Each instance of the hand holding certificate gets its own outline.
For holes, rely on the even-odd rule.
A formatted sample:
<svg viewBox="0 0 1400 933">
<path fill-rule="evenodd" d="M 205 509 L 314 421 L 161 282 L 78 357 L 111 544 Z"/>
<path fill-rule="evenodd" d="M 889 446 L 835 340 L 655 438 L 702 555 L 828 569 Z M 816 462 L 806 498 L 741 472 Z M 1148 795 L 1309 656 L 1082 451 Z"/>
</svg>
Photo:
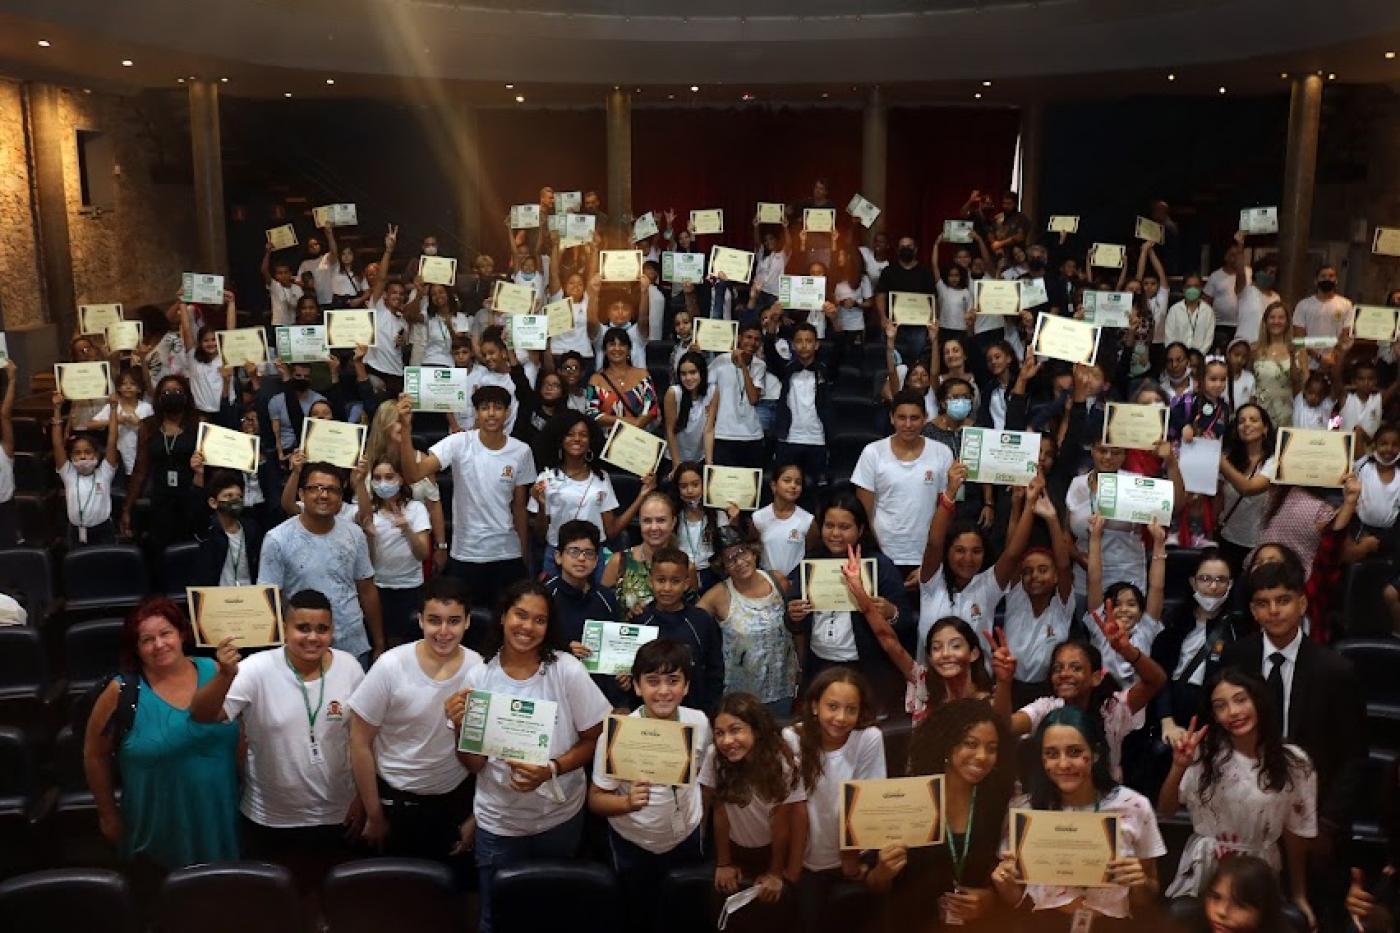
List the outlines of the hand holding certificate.
<svg viewBox="0 0 1400 933">
<path fill-rule="evenodd" d="M 722 209 L 708 209 L 704 210 L 691 210 L 690 215 L 690 224 L 693 235 L 716 235 L 724 233 L 724 218 Z"/>
<path fill-rule="evenodd" d="M 1015 432 L 976 428 L 964 428 L 962 434 L 960 460 L 968 469 L 967 481 L 1002 485 L 1027 486 L 1038 472 L 1041 434 L 1034 432 Z"/>
<path fill-rule="evenodd" d="M 754 256 L 752 252 L 714 245 L 711 250 L 709 260 L 710 275 L 724 278 L 729 281 L 746 284 L 750 282 L 752 275 Z"/>
<path fill-rule="evenodd" d="M 930 294 L 905 292 L 889 292 L 887 298 L 888 313 L 892 322 L 900 326 L 927 326 L 934 318 L 934 296 Z"/>
<path fill-rule="evenodd" d="M 653 212 L 649 211 L 634 220 L 632 242 L 637 243 L 656 235 L 660 231 Z"/>
<path fill-rule="evenodd" d="M 693 784 L 696 779 L 694 726 L 680 721 L 613 714 L 606 719 L 602 738 L 605 744 L 604 775 L 618 780 L 641 781 L 659 785 L 686 786 Z"/>
<path fill-rule="evenodd" d="M 831 558 L 827 559 L 810 559 L 801 561 L 801 597 L 810 603 L 813 611 L 859 611 L 842 572 L 846 559 Z M 876 593 L 877 569 L 875 559 L 861 559 L 861 577 L 864 590 L 873 597 Z"/>
<path fill-rule="evenodd" d="M 285 363 L 304 362 L 317 362 L 326 360 L 329 355 L 329 349 L 326 344 L 326 330 L 324 325 L 292 325 L 276 327 L 277 354 L 280 360 Z"/>
<path fill-rule="evenodd" d="M 517 350 L 527 350 L 543 351 L 547 348 L 549 319 L 544 315 L 513 315 L 508 320 L 507 336 L 511 347 Z"/>
<path fill-rule="evenodd" d="M 123 320 L 123 306 L 119 303 L 78 305 L 79 332 L 84 335 L 104 335 L 108 327 Z"/>
<path fill-rule="evenodd" d="M 893 845 L 916 847 L 942 844 L 944 840 L 944 776 L 937 774 L 912 777 L 842 781 L 840 798 L 840 849 L 845 850 L 876 850 Z"/>
<path fill-rule="evenodd" d="M 376 332 L 375 317 L 376 311 L 372 309 L 329 309 L 324 312 L 325 341 L 328 349 L 354 349 L 361 345 L 371 347 L 375 345 Z"/>
<path fill-rule="evenodd" d="M 643 645 L 659 638 L 659 627 L 651 625 L 639 625 L 606 621 L 585 621 L 581 641 L 590 654 L 581 662 L 590 673 L 610 675 L 630 674 L 637 651 Z"/>
<path fill-rule="evenodd" d="M 246 648 L 279 645 L 283 643 L 283 628 L 279 587 L 272 584 L 228 587 L 187 587 L 187 598 L 196 644 L 200 646 L 217 646 L 226 638 L 233 638 L 237 648 Z"/>
<path fill-rule="evenodd" d="M 859 194 L 855 194 L 847 206 L 847 212 L 858 219 L 867 230 L 872 227 L 881 212 L 880 208 Z"/>
<path fill-rule="evenodd" d="M 535 765 L 547 765 L 550 759 L 550 744 L 558 712 L 557 704 L 551 701 L 473 690 L 467 695 L 457 750 L 486 757 Z"/>
<path fill-rule="evenodd" d="M 308 463 L 325 462 L 347 469 L 355 468 L 363 454 L 367 429 L 365 425 L 306 417 L 303 422 L 300 449 Z"/>
<path fill-rule="evenodd" d="M 1106 403 L 1103 425 L 1102 442 L 1108 446 L 1128 449 L 1153 450 L 1165 439 L 1169 412 L 1167 406 L 1150 404 L 1129 404 L 1110 401 Z"/>
<path fill-rule="evenodd" d="M 797 276 L 781 275 L 780 279 L 779 294 L 779 303 L 788 309 L 806 311 L 821 311 L 826 301 L 826 276 Z"/>
<path fill-rule="evenodd" d="M 508 224 L 512 230 L 521 229 L 537 229 L 540 225 L 540 206 L 536 204 L 513 205 L 510 209 Z"/>
<path fill-rule="evenodd" d="M 461 412 L 468 410 L 471 404 L 467 394 L 469 382 L 467 369 L 439 367 L 406 367 L 405 372 L 404 392 L 408 394 L 414 411 Z"/>
<path fill-rule="evenodd" d="M 1084 314 L 1083 321 L 1102 327 L 1125 328 L 1129 325 L 1134 295 L 1130 292 L 1104 292 L 1093 290 L 1085 290 L 1082 296 Z"/>
<path fill-rule="evenodd" d="M 1384 306 L 1356 305 L 1352 335 L 1357 339 L 1373 340 L 1378 342 L 1389 343 L 1395 339 L 1397 328 L 1397 314 L 1400 314 L 1400 310 Z"/>
<path fill-rule="evenodd" d="M 1120 855 L 1120 818 L 1118 814 L 1092 811 L 1036 810 L 1013 808 L 1010 812 L 1010 841 L 1020 881 L 1027 884 L 1073 887 L 1101 887 L 1110 886 L 1108 864 Z"/>
<path fill-rule="evenodd" d="M 260 437 L 256 434 L 249 434 L 224 428 L 210 422 L 200 422 L 196 442 L 197 451 L 201 456 L 206 467 L 228 468 L 245 473 L 256 473 L 259 467 L 260 451 Z"/>
<path fill-rule="evenodd" d="M 1260 207 L 1240 211 L 1240 220 L 1239 229 L 1247 234 L 1274 234 L 1279 232 L 1277 211 L 1277 207 Z"/>
<path fill-rule="evenodd" d="M 1078 232 L 1080 217 L 1076 215 L 1052 215 L 1047 228 L 1047 232 L 1073 234 Z"/>
<path fill-rule="evenodd" d="M 971 221 L 959 220 L 945 220 L 943 225 L 942 238 L 945 242 L 956 243 L 972 243 L 973 225 Z"/>
<path fill-rule="evenodd" d="M 1171 523 L 1176 488 L 1170 480 L 1158 479 L 1130 473 L 1097 473 L 1097 487 L 1094 497 L 1094 510 L 1106 519 L 1141 524 L 1150 524 L 1154 518 L 1164 527 Z"/>
<path fill-rule="evenodd" d="M 1274 484 L 1339 488 L 1343 486 L 1346 475 L 1350 472 L 1354 457 L 1354 436 L 1352 432 L 1301 429 L 1281 426 L 1277 431 Z"/>
<path fill-rule="evenodd" d="M 548 319 L 548 336 L 552 337 L 564 334 L 575 328 L 572 302 L 566 297 L 545 306 L 541 311 Z"/>
<path fill-rule="evenodd" d="M 663 281 L 675 283 L 700 283 L 705 279 L 706 257 L 704 253 L 668 252 L 662 254 L 662 270 L 661 277 Z"/>
<path fill-rule="evenodd" d="M 1092 363 L 1097 356 L 1100 332 L 1097 326 L 1069 318 L 1041 313 L 1037 318 L 1032 341 L 1032 351 L 1036 357 L 1058 359 L 1073 363 Z"/>
<path fill-rule="evenodd" d="M 616 283 L 636 283 L 641 276 L 642 264 L 642 253 L 637 250 L 602 250 L 599 254 L 599 273 L 603 282 Z"/>
<path fill-rule="evenodd" d="M 1091 248 L 1089 255 L 1089 264 L 1094 267 L 1119 269 L 1123 267 L 1126 253 L 1126 246 L 1115 244 L 1094 243 Z"/>
<path fill-rule="evenodd" d="M 1139 216 L 1136 219 L 1134 236 L 1138 239 L 1160 245 L 1164 242 L 1164 229 L 1161 223 Z"/>
<path fill-rule="evenodd" d="M 55 380 L 57 389 L 67 400 L 74 401 L 105 400 L 111 396 L 110 364 L 106 361 L 66 363 L 54 363 Z"/>
<path fill-rule="evenodd" d="M 754 468 L 716 466 L 707 464 L 704 468 L 703 482 L 704 488 L 704 506 L 726 510 L 731 503 L 742 510 L 753 510 L 758 508 L 762 481 L 762 470 Z"/>
<path fill-rule="evenodd" d="M 267 239 L 273 250 L 279 250 L 297 246 L 298 242 L 294 226 L 289 223 L 266 231 Z"/>
<path fill-rule="evenodd" d="M 692 342 L 694 349 L 718 353 L 731 353 L 737 345 L 738 329 L 738 322 L 707 318 L 698 318 L 693 321 Z"/>
<path fill-rule="evenodd" d="M 216 335 L 220 356 L 225 366 L 240 367 L 248 363 L 261 364 L 267 360 L 266 331 L 260 327 L 252 327 L 218 331 Z"/>
<path fill-rule="evenodd" d="M 317 228 L 351 226 L 357 225 L 357 206 L 352 203 L 337 203 L 313 208 L 313 218 Z"/>
<path fill-rule="evenodd" d="M 527 285 L 497 280 L 494 285 L 490 302 L 491 310 L 503 314 L 528 314 L 533 312 L 536 296 L 535 290 Z"/>
<path fill-rule="evenodd" d="M 805 208 L 803 214 L 803 230 L 808 233 L 833 233 L 835 229 L 835 208 Z"/>
<path fill-rule="evenodd" d="M 643 477 L 655 473 L 666 445 L 663 439 L 619 419 L 614 424 L 601 453 L 601 459 L 619 468 Z"/>
<path fill-rule="evenodd" d="M 758 202 L 756 212 L 759 224 L 786 224 L 785 204 L 772 202 Z"/>
<path fill-rule="evenodd" d="M 455 286 L 457 262 L 456 258 L 437 256 L 420 256 L 419 275 L 425 283 L 443 285 L 449 287 Z"/>
<path fill-rule="evenodd" d="M 109 324 L 106 330 L 106 344 L 109 352 L 135 351 L 141 344 L 143 339 L 143 324 L 140 320 L 130 321 L 122 320 Z"/>
<path fill-rule="evenodd" d="M 222 305 L 224 298 L 224 279 L 222 275 L 182 272 L 182 285 L 181 300 L 187 303 Z"/>
</svg>

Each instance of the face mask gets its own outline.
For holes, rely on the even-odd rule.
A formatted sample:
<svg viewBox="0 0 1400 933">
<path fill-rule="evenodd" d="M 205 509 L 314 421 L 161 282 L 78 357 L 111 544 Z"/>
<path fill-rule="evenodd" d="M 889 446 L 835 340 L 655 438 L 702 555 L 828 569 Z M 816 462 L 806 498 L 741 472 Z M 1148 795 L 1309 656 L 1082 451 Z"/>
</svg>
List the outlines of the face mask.
<svg viewBox="0 0 1400 933">
<path fill-rule="evenodd" d="M 1044 260 L 1039 258 L 1032 258 L 1028 263 L 1028 269 L 1033 272 L 1041 272 L 1046 268 L 1046 264 Z"/>
<path fill-rule="evenodd" d="M 185 393 L 177 391 L 178 392 L 168 392 L 162 393 L 159 402 L 161 411 L 169 414 L 178 413 L 184 410 L 186 403 Z"/>
<path fill-rule="evenodd" d="M 524 281 L 533 281 L 537 274 L 535 273 L 520 272 L 520 278 Z"/>
<path fill-rule="evenodd" d="M 305 392 L 310 386 L 309 380 L 301 378 L 294 378 L 289 381 L 289 385 L 295 392 Z"/>
<path fill-rule="evenodd" d="M 232 518 L 238 518 L 243 512 L 245 507 L 244 502 L 241 500 L 233 500 L 221 501 L 217 503 L 217 511 Z"/>
<path fill-rule="evenodd" d="M 1202 293 L 1201 288 L 1196 286 L 1189 286 L 1184 289 L 1184 296 L 1186 301 L 1191 302 L 1195 302 L 1200 300 Z"/>
<path fill-rule="evenodd" d="M 1317 283 L 1317 290 L 1326 293 L 1332 293 L 1336 288 L 1336 283 L 1330 280 L 1319 280 Z"/>
<path fill-rule="evenodd" d="M 690 509 L 699 508 L 702 500 L 699 498 L 685 498 L 683 501 L 685 507 Z"/>
<path fill-rule="evenodd" d="M 1257 273 L 1254 278 L 1256 286 L 1262 289 L 1271 289 L 1275 283 L 1275 276 L 1270 273 Z"/>
<path fill-rule="evenodd" d="M 972 407 L 972 400 L 967 398 L 955 398 L 948 399 L 945 406 L 948 416 L 954 420 L 959 421 L 963 420 L 970 414 Z"/>
<path fill-rule="evenodd" d="M 1400 453 L 1398 453 L 1388 458 L 1383 457 L 1378 454 L 1373 455 L 1375 461 L 1385 466 L 1393 466 L 1398 461 L 1400 461 Z"/>
<path fill-rule="evenodd" d="M 92 475 L 96 471 L 98 463 L 97 459 L 87 458 L 73 460 L 74 466 L 78 473 L 84 476 Z"/>
<path fill-rule="evenodd" d="M 915 261 L 916 257 L 916 251 L 911 247 L 903 247 L 898 250 L 898 257 L 901 263 L 911 263 Z"/>
<path fill-rule="evenodd" d="M 438 252 L 438 248 L 435 246 L 425 246 L 422 250 L 423 255 L 430 256 L 436 256 Z"/>
<path fill-rule="evenodd" d="M 1223 605 L 1229 593 L 1228 586 L 1226 592 L 1218 596 L 1206 596 L 1199 592 L 1194 592 L 1194 596 L 1195 600 L 1200 607 L 1208 613 L 1214 613 Z"/>
<path fill-rule="evenodd" d="M 373 492 L 381 499 L 390 499 L 398 495 L 401 488 L 401 483 L 396 481 L 375 481 L 372 485 Z"/>
</svg>

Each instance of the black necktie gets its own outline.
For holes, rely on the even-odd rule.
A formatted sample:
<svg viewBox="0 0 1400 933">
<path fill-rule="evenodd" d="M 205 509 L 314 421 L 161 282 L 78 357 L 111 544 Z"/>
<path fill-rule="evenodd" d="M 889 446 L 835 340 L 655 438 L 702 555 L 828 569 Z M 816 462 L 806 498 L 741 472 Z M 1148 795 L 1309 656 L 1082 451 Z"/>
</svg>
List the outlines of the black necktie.
<svg viewBox="0 0 1400 933">
<path fill-rule="evenodd" d="M 1282 667 L 1286 657 L 1281 653 L 1276 651 L 1269 655 L 1269 661 L 1273 665 L 1265 681 L 1274 700 L 1282 731 L 1286 736 L 1289 731 L 1286 719 L 1285 696 Z"/>
</svg>

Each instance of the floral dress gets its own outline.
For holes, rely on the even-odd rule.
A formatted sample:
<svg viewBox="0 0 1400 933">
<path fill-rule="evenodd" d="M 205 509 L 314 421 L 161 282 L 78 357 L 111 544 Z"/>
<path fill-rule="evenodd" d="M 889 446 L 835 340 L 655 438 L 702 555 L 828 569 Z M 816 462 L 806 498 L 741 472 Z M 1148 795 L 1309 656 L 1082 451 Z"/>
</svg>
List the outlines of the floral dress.
<svg viewBox="0 0 1400 933">
<path fill-rule="evenodd" d="M 772 587 L 767 596 L 756 598 L 745 596 L 735 586 L 732 580 L 724 581 L 730 598 L 729 613 L 721 625 L 725 666 L 725 692 L 750 692 L 766 703 L 791 698 L 796 692 L 797 656 L 793 640 L 784 623 L 785 602 L 772 576 L 759 571 Z"/>
<path fill-rule="evenodd" d="M 658 396 L 654 384 L 649 375 L 644 377 L 630 389 L 623 392 L 601 371 L 599 375 L 607 384 L 600 388 L 591 381 L 586 385 L 584 391 L 587 407 L 586 414 L 595 421 L 604 414 L 616 417 L 635 417 L 646 414 L 649 421 L 655 421 L 659 411 Z"/>
<path fill-rule="evenodd" d="M 650 583 L 650 564 L 632 557 L 632 549 L 622 552 L 622 571 L 614 590 L 624 617 L 634 610 L 651 602 L 655 598 Z"/>
<path fill-rule="evenodd" d="M 1294 394 L 1292 388 L 1292 374 L 1291 365 L 1268 359 L 1261 358 L 1254 361 L 1253 366 L 1256 383 L 1256 402 L 1267 411 L 1275 427 L 1291 426 L 1292 420 Z"/>
</svg>

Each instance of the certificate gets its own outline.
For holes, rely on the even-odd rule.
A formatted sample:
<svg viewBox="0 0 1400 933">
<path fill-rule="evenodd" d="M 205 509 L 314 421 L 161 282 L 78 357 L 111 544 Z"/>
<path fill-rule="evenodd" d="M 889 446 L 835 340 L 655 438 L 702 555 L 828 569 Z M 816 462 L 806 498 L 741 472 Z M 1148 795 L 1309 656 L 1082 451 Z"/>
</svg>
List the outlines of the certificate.
<svg viewBox="0 0 1400 933">
<path fill-rule="evenodd" d="M 656 785 L 687 786 L 695 782 L 695 726 L 680 721 L 612 714 L 605 721 L 603 740 L 605 744 L 604 775 L 618 780 L 643 781 Z"/>
<path fill-rule="evenodd" d="M 962 434 L 960 460 L 968 469 L 968 481 L 1000 485 L 1025 486 L 1038 474 L 1041 435 L 1036 432 L 1019 432 L 998 430 L 993 428 L 964 428 Z"/>
<path fill-rule="evenodd" d="M 667 282 L 680 283 L 701 283 L 705 276 L 706 256 L 702 253 L 663 252 L 662 257 L 662 279 Z"/>
<path fill-rule="evenodd" d="M 78 305 L 79 332 L 83 335 L 103 335 L 109 325 L 123 320 L 123 306 L 119 303 Z"/>
<path fill-rule="evenodd" d="M 1094 510 L 1108 519 L 1148 525 L 1155 518 L 1164 528 L 1170 524 L 1173 510 L 1175 489 L 1172 481 L 1142 476 L 1135 473 L 1098 473 L 1097 488 L 1094 499 Z"/>
<path fill-rule="evenodd" d="M 326 342 L 326 325 L 289 325 L 276 327 L 277 356 L 281 361 L 289 363 L 325 361 L 329 355 L 329 349 Z"/>
<path fill-rule="evenodd" d="M 1259 207 L 1240 210 L 1240 221 L 1238 229 L 1248 234 L 1273 234 L 1279 231 L 1278 223 L 1277 207 Z"/>
<path fill-rule="evenodd" d="M 468 396 L 469 380 L 468 369 L 441 367 L 405 367 L 404 391 L 411 399 L 413 410 L 418 411 L 447 412 L 457 413 L 471 409 L 471 404 Z"/>
<path fill-rule="evenodd" d="M 1107 864 L 1119 855 L 1120 815 L 1091 811 L 1037 810 L 1013 808 L 1010 812 L 1010 839 L 1021 881 L 1026 883 L 1070 887 L 1109 887 Z"/>
<path fill-rule="evenodd" d="M 780 280 L 778 301 L 786 309 L 809 311 L 821 311 L 826 301 L 826 276 L 795 276 L 781 275 Z"/>
<path fill-rule="evenodd" d="M 140 320 L 128 321 L 123 320 L 110 323 L 105 332 L 107 347 L 110 352 L 129 351 L 136 350 L 140 345 L 143 339 L 143 324 Z"/>
<path fill-rule="evenodd" d="M 260 364 L 266 361 L 268 348 L 265 329 L 258 327 L 251 327 L 217 331 L 216 336 L 220 356 L 225 366 L 240 367 L 249 362 Z"/>
<path fill-rule="evenodd" d="M 786 207 L 783 203 L 771 202 L 757 202 L 757 216 L 760 224 L 786 224 Z"/>
<path fill-rule="evenodd" d="M 691 210 L 690 215 L 690 223 L 693 234 L 698 235 L 724 234 L 724 218 L 722 209 L 705 209 L 703 210 Z"/>
<path fill-rule="evenodd" d="M 973 222 L 964 220 L 944 220 L 942 238 L 945 242 L 959 243 L 972 243 Z"/>
<path fill-rule="evenodd" d="M 854 194 L 846 209 L 848 213 L 858 219 L 867 230 L 872 227 L 881 212 L 880 208 L 859 194 Z"/>
<path fill-rule="evenodd" d="M 224 300 L 224 279 L 222 275 L 185 272 L 182 276 L 182 285 L 181 300 L 187 303 L 221 305 Z"/>
<path fill-rule="evenodd" d="M 844 558 L 801 560 L 801 597 L 811 603 L 813 611 L 859 611 L 842 576 L 842 568 L 848 561 Z M 874 598 L 877 594 L 876 587 L 877 572 L 874 558 L 867 558 L 861 560 L 861 573 L 865 591 Z"/>
<path fill-rule="evenodd" d="M 642 253 L 638 250 L 602 250 L 599 254 L 599 273 L 603 282 L 637 283 L 641 275 L 642 267 Z"/>
<path fill-rule="evenodd" d="M 507 335 L 513 348 L 517 349 L 542 351 L 546 349 L 548 337 L 548 317 L 544 315 L 513 315 L 508 320 Z"/>
<path fill-rule="evenodd" d="M 751 281 L 754 258 L 754 253 L 721 246 L 713 246 L 709 258 L 709 274 L 718 277 L 722 275 L 728 280 L 747 284 Z"/>
<path fill-rule="evenodd" d="M 543 766 L 550 761 L 550 743 L 557 716 L 557 704 L 551 701 L 473 690 L 467 697 L 457 750 L 487 757 Z"/>
<path fill-rule="evenodd" d="M 574 191 L 556 191 L 555 196 L 555 207 L 558 213 L 578 212 L 582 206 L 582 191 Z"/>
<path fill-rule="evenodd" d="M 8 351 L 7 338 L 6 334 L 0 332 L 0 366 L 6 365 L 10 359 Z"/>
<path fill-rule="evenodd" d="M 1092 363 L 1097 355 L 1100 333 L 1098 326 L 1068 318 L 1042 313 L 1038 315 L 1032 341 L 1032 351 L 1037 356 L 1077 363 Z"/>
<path fill-rule="evenodd" d="M 973 301 L 979 315 L 1014 316 L 1020 314 L 1020 291 L 1017 281 L 1000 279 L 982 279 L 973 281 Z"/>
<path fill-rule="evenodd" d="M 562 213 L 556 213 L 548 215 L 546 223 L 548 231 L 561 237 L 564 235 L 566 224 L 566 215 Z"/>
<path fill-rule="evenodd" d="M 337 203 L 313 208 L 313 219 L 317 228 L 330 227 L 353 226 L 358 223 L 356 205 L 352 203 Z"/>
<path fill-rule="evenodd" d="M 1395 339 L 1396 327 L 1397 309 L 1383 306 L 1356 305 L 1353 326 L 1353 336 L 1358 339 L 1374 340 L 1378 342 L 1388 343 Z"/>
<path fill-rule="evenodd" d="M 265 232 L 268 240 L 274 250 L 286 249 L 297 245 L 298 241 L 294 226 L 289 223 L 281 226 L 269 229 Z"/>
<path fill-rule="evenodd" d="M 557 301 L 549 303 L 541 310 L 548 320 L 548 336 L 553 337 L 567 333 L 575 328 L 572 301 L 566 297 Z"/>
<path fill-rule="evenodd" d="M 632 242 L 639 242 L 649 238 L 659 233 L 659 227 L 653 212 L 649 211 L 634 220 Z"/>
<path fill-rule="evenodd" d="M 693 323 L 692 334 L 692 345 L 694 349 L 718 353 L 728 353 L 733 351 L 737 345 L 738 329 L 738 322 L 707 318 L 696 318 Z"/>
<path fill-rule="evenodd" d="M 591 214 L 570 213 L 565 215 L 562 246 L 574 246 L 587 244 L 593 240 L 596 224 L 596 217 Z"/>
<path fill-rule="evenodd" d="M 1282 427 L 1278 428 L 1275 455 L 1276 470 L 1272 482 L 1282 485 L 1296 485 L 1339 488 L 1343 485 L 1343 477 L 1350 469 L 1353 462 L 1354 434 L 1350 432 Z"/>
<path fill-rule="evenodd" d="M 494 283 L 490 306 L 493 311 L 504 314 L 529 314 L 534 310 L 536 295 L 535 289 L 527 285 L 498 280 Z"/>
<path fill-rule="evenodd" d="M 328 349 L 354 349 L 359 345 L 370 347 L 375 345 L 376 338 L 375 309 L 329 309 L 324 312 L 323 325 L 325 329 L 325 338 Z"/>
<path fill-rule="evenodd" d="M 1051 215 L 1046 232 L 1055 233 L 1065 233 L 1072 234 L 1078 232 L 1080 217 L 1076 215 Z"/>
<path fill-rule="evenodd" d="M 1091 248 L 1089 255 L 1089 264 L 1094 267 L 1109 268 L 1122 268 L 1125 261 L 1126 247 L 1118 244 L 1112 244 L 1094 243 Z"/>
<path fill-rule="evenodd" d="M 456 258 L 436 256 L 420 256 L 420 262 L 419 275 L 425 283 L 434 284 L 439 284 L 450 287 L 455 286 L 457 262 Z"/>
<path fill-rule="evenodd" d="M 1022 279 L 1018 283 L 1020 290 L 1020 309 L 1025 310 L 1049 304 L 1048 292 L 1043 278 Z"/>
<path fill-rule="evenodd" d="M 1133 294 L 1129 292 L 1108 292 L 1092 290 L 1085 290 L 1082 295 L 1085 322 L 1103 327 L 1124 328 L 1128 327 L 1133 301 Z"/>
<path fill-rule="evenodd" d="M 936 774 L 911 777 L 842 781 L 840 798 L 840 849 L 845 850 L 877 850 L 892 845 L 911 847 L 938 845 L 944 843 L 944 775 Z"/>
<path fill-rule="evenodd" d="M 197 451 L 203 459 L 206 467 L 216 467 L 237 470 L 244 473 L 256 473 L 259 465 L 260 447 L 260 437 L 256 434 L 249 434 L 228 429 L 209 422 L 201 422 L 198 427 L 197 438 Z"/>
<path fill-rule="evenodd" d="M 803 214 L 803 229 L 809 233 L 833 233 L 835 229 L 835 208 L 805 208 Z"/>
<path fill-rule="evenodd" d="M 585 667 L 590 673 L 609 675 L 631 674 L 634 658 L 640 646 L 659 638 L 658 626 L 590 620 L 584 623 L 581 639 L 582 644 L 590 650 L 590 655 L 582 660 Z"/>
<path fill-rule="evenodd" d="M 283 641 L 280 588 L 274 584 L 224 587 L 187 587 L 187 600 L 197 646 L 218 646 L 225 638 L 232 637 L 239 648 L 281 645 Z"/>
<path fill-rule="evenodd" d="M 1166 436 L 1169 410 L 1164 404 L 1131 404 L 1108 401 L 1106 405 L 1103 421 L 1102 444 L 1125 449 L 1154 450 Z"/>
<path fill-rule="evenodd" d="M 511 229 L 537 229 L 540 225 L 540 208 L 538 204 L 521 204 L 511 206 L 509 213 L 509 218 L 508 222 Z"/>
<path fill-rule="evenodd" d="M 616 420 L 601 453 L 601 460 L 639 476 L 655 473 L 665 447 L 665 441 L 661 438 L 621 420 Z"/>
<path fill-rule="evenodd" d="M 1164 229 L 1161 223 L 1137 215 L 1135 222 L 1134 238 L 1160 245 L 1164 242 Z"/>
<path fill-rule="evenodd" d="M 96 400 L 108 400 L 112 392 L 109 363 L 105 361 L 92 362 L 56 363 L 54 369 L 56 386 L 66 399 L 73 401 Z"/>
<path fill-rule="evenodd" d="M 708 465 L 704 467 L 703 481 L 704 485 L 704 506 L 725 510 L 731 502 L 742 510 L 753 510 L 758 508 L 763 475 L 762 469 Z"/>
<path fill-rule="evenodd" d="M 1400 256 L 1400 228 L 1388 227 L 1377 227 L 1373 237 L 1372 250 L 1373 254 L 1389 256 Z"/>
<path fill-rule="evenodd" d="M 934 318 L 934 296 L 930 294 L 903 292 L 889 292 L 887 298 L 887 308 L 890 319 L 898 326 L 927 326 Z"/>
<path fill-rule="evenodd" d="M 366 425 L 306 417 L 303 421 L 300 448 L 308 463 L 323 462 L 347 469 L 353 469 L 361 458 L 368 429 Z"/>
<path fill-rule="evenodd" d="M 1213 496 L 1217 491 L 1221 476 L 1220 466 L 1223 444 L 1221 440 L 1197 437 L 1190 442 L 1181 444 L 1178 453 L 1178 464 L 1186 493 L 1190 493 Z"/>
</svg>

